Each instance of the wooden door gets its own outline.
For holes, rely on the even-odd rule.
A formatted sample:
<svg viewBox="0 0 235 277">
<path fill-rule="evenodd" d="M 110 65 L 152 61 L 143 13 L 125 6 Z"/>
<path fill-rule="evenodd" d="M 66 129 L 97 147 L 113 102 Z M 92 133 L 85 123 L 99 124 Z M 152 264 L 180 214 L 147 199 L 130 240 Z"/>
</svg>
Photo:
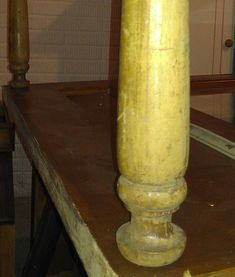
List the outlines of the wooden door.
<svg viewBox="0 0 235 277">
<path fill-rule="evenodd" d="M 191 75 L 202 75 L 232 73 L 232 59 L 233 48 L 228 48 L 224 47 L 224 43 L 227 38 L 233 38 L 233 14 L 234 8 L 233 8 L 235 0 L 189 0 L 190 6 L 190 31 L 191 35 L 190 39 L 191 65 Z M 191 106 L 204 112 L 228 121 L 232 121 L 233 115 L 232 100 L 232 96 L 212 95 L 207 96 L 197 97 L 191 98 Z M 118 75 L 119 55 L 119 41 L 121 0 L 113 0 L 112 3 L 111 29 L 110 36 L 110 55 L 109 80 L 117 80 Z"/>
<path fill-rule="evenodd" d="M 233 47 L 226 47 L 224 42 L 228 39 L 233 39 L 234 0 L 190 0 L 190 38 L 191 56 L 190 54 L 191 62 L 191 75 L 223 74 L 232 73 L 232 67 Z"/>
<path fill-rule="evenodd" d="M 234 35 L 234 0 L 190 0 L 190 25 L 191 75 L 227 74 L 233 72 L 233 54 L 234 46 L 228 48 L 225 44 L 228 39 L 233 41 Z M 232 95 L 206 95 L 208 96 L 192 97 L 191 102 L 192 107 L 219 118 L 232 122 L 233 120 L 233 99 Z"/>
<path fill-rule="evenodd" d="M 222 23 L 223 23 L 221 43 L 222 47 L 221 52 L 221 57 L 220 64 L 219 73 L 222 74 L 232 73 L 234 69 L 233 67 L 234 61 L 233 63 L 234 43 L 235 43 L 234 38 L 234 32 L 235 12 L 235 5 L 234 0 L 225 0 L 224 2 Z M 233 46 L 230 47 L 226 46 L 226 41 L 230 38 L 233 42 Z"/>
</svg>

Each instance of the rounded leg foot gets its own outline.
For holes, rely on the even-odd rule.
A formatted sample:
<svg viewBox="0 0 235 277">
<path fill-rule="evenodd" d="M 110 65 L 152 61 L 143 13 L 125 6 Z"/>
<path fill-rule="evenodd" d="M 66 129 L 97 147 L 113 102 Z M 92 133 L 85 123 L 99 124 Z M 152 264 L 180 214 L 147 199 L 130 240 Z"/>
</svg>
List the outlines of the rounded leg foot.
<svg viewBox="0 0 235 277">
<path fill-rule="evenodd" d="M 132 232 L 130 223 L 126 223 L 119 228 L 116 236 L 118 247 L 123 256 L 129 261 L 138 265 L 149 267 L 158 267 L 170 264 L 174 262 L 179 259 L 183 252 L 185 248 L 186 242 L 186 236 L 183 230 L 176 225 L 172 224 L 173 232 L 171 236 L 167 238 L 160 238 L 153 234 L 143 237 L 134 237 Z M 137 246 L 141 245 L 141 247 Z"/>
</svg>

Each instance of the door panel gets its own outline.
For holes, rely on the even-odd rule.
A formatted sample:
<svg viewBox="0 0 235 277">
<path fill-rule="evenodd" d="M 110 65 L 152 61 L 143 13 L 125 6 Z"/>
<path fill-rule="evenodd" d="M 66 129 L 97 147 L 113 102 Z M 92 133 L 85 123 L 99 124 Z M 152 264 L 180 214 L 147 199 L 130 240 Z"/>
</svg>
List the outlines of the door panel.
<svg viewBox="0 0 235 277">
<path fill-rule="evenodd" d="M 212 74 L 213 61 L 214 47 L 215 25 L 216 19 L 216 0 L 191 0 L 190 3 L 190 48 L 191 52 L 190 56 L 191 62 L 191 75 L 203 75 Z"/>
<path fill-rule="evenodd" d="M 233 39 L 233 32 L 234 4 L 234 0 L 190 0 L 190 25 L 191 45 L 191 75 L 223 74 L 232 73 L 233 65 L 233 51 L 234 47 L 229 48 L 224 45 L 226 39 Z M 233 122 L 233 96 L 231 95 L 221 94 L 223 95 L 217 95 L 197 96 L 191 97 L 191 107 L 227 121 Z"/>
<path fill-rule="evenodd" d="M 233 32 L 234 4 L 234 0 L 190 0 L 190 40 L 191 56 L 190 54 L 191 62 L 191 75 L 223 74 L 232 73 L 232 65 L 233 47 L 229 48 L 225 47 L 224 43 L 226 39 L 233 39 Z"/>
<path fill-rule="evenodd" d="M 223 20 L 223 29 L 221 41 L 221 63 L 220 72 L 221 74 L 225 74 L 232 73 L 233 69 L 233 54 L 234 46 L 229 48 L 225 46 L 225 41 L 228 39 L 232 39 L 234 44 L 234 15 L 235 17 L 234 10 L 234 0 L 226 0 L 224 1 Z"/>
</svg>

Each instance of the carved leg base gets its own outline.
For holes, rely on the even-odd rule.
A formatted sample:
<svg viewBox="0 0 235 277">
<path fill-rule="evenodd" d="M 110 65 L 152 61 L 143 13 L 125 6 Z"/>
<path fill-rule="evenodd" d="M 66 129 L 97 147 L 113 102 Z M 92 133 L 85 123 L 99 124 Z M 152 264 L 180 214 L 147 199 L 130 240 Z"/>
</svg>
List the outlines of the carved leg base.
<svg viewBox="0 0 235 277">
<path fill-rule="evenodd" d="M 13 88 L 25 88 L 29 86 L 30 82 L 26 79 L 25 75 L 25 71 L 24 73 L 20 73 L 16 74 L 13 75 L 13 79 L 9 82 L 9 85 Z"/>
<path fill-rule="evenodd" d="M 121 175 L 118 182 L 118 192 L 120 197 L 125 204 L 127 208 L 131 213 L 131 221 L 121 226 L 117 232 L 116 240 L 120 251 L 127 260 L 139 265 L 151 267 L 158 267 L 173 263 L 182 255 L 186 244 L 186 237 L 183 230 L 171 222 L 172 215 L 178 208 L 186 196 L 187 188 L 184 178 L 179 178 L 164 184 L 156 186 L 145 184 L 134 183 Z"/>
<path fill-rule="evenodd" d="M 152 237 L 150 233 L 149 236 L 142 239 L 141 248 L 138 248 L 139 242 L 133 237 L 130 223 L 126 223 L 120 227 L 117 233 L 117 241 L 118 247 L 123 256 L 128 260 L 138 265 L 149 267 L 157 267 L 166 265 L 175 262 L 182 254 L 185 248 L 186 242 L 186 237 L 184 231 L 176 225 L 172 224 L 173 228 L 173 234 L 168 238 L 161 238 L 154 236 Z"/>
</svg>

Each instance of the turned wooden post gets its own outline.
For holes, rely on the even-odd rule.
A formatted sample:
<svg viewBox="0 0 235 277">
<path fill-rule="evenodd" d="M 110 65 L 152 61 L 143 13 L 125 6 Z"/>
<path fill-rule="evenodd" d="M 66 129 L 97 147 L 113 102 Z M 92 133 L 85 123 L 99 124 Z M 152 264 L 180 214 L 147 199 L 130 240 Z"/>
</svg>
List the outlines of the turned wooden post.
<svg viewBox="0 0 235 277">
<path fill-rule="evenodd" d="M 9 12 L 8 19 L 8 50 L 9 64 L 9 68 L 13 76 L 10 82 L 10 86 L 16 88 L 23 88 L 28 86 L 29 82 L 25 76 L 29 68 L 29 40 L 28 19 L 28 15 L 27 0 L 9 0 L 9 4 L 8 11 Z"/>
<path fill-rule="evenodd" d="M 188 159 L 189 123 L 189 73 L 188 12 L 188 0 L 123 0 L 119 89 L 118 114 L 118 161 L 121 175 L 118 181 L 118 194 L 131 214 L 131 221 L 120 227 L 117 233 L 117 243 L 120 251 L 126 259 L 139 265 L 154 267 L 172 263 L 180 257 L 185 247 L 186 237 L 182 229 L 171 222 L 172 213 L 176 211 L 185 198 L 187 189 L 184 177 Z"/>
</svg>

